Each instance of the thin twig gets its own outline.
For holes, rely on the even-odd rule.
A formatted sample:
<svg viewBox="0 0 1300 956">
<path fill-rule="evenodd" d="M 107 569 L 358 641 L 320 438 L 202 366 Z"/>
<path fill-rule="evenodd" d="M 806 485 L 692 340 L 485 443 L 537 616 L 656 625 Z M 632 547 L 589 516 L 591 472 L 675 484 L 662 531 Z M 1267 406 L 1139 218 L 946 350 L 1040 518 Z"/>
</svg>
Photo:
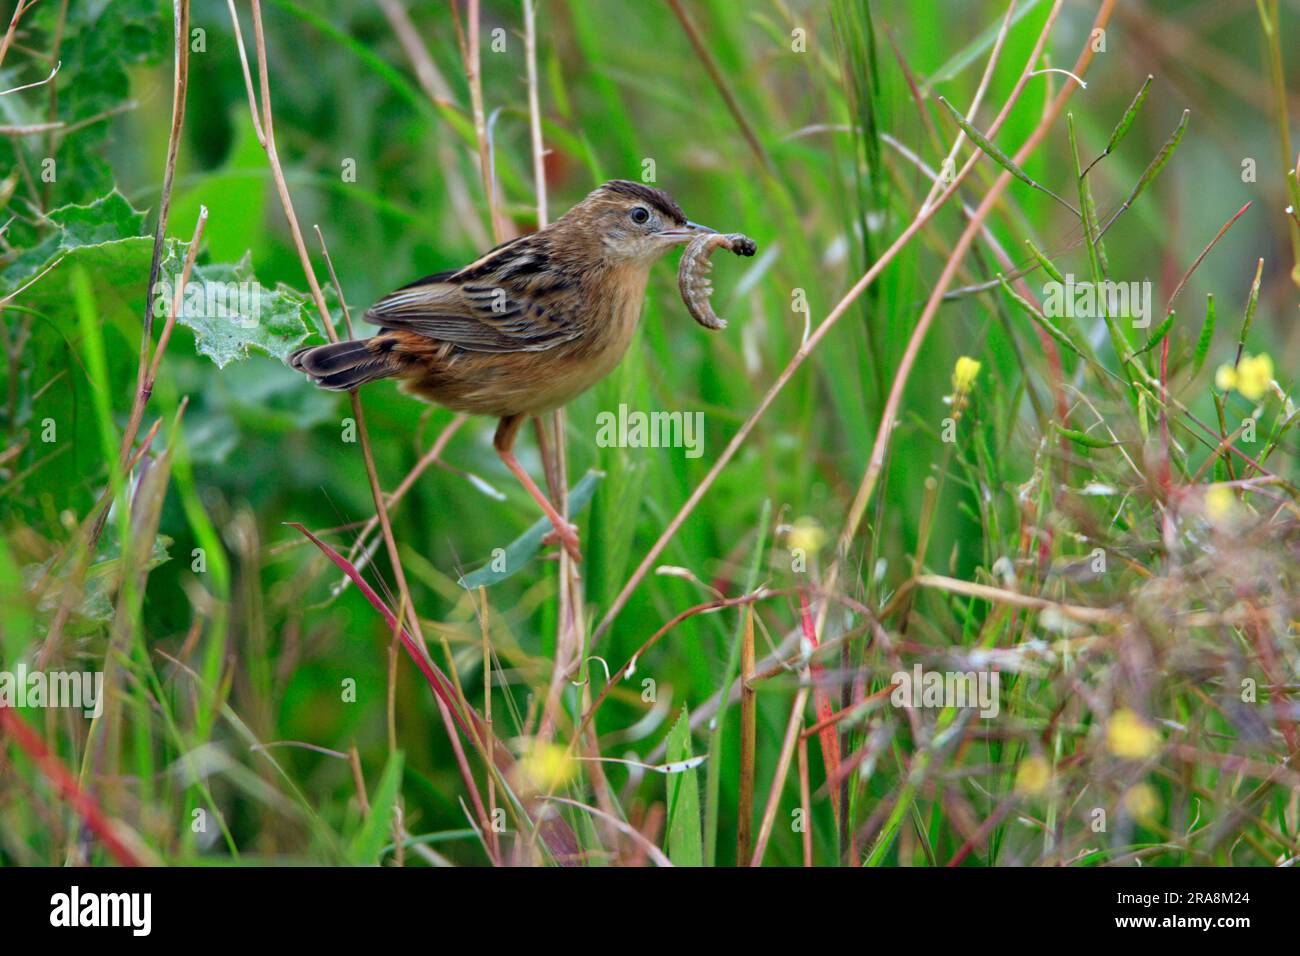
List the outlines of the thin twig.
<svg viewBox="0 0 1300 956">
<path fill-rule="evenodd" d="M 504 241 L 506 229 L 497 200 L 484 105 L 481 76 L 480 33 L 480 0 L 468 0 L 468 23 L 466 48 L 464 52 L 466 74 L 471 96 L 472 112 L 476 135 L 481 173 L 494 235 L 497 242 Z"/>
<path fill-rule="evenodd" d="M 17 0 L 15 8 L 3 39 L 0 43 L 0 65 L 4 61 L 16 31 L 19 21 L 29 5 L 26 0 Z"/>
<path fill-rule="evenodd" d="M 780 755 L 752 857 L 749 862 L 750 866 L 760 866 L 773 828 L 778 807 L 803 720 L 803 713 L 810 695 L 811 685 L 805 681 L 798 689 L 792 706 Z"/>
<path fill-rule="evenodd" d="M 163 184 L 152 252 L 149 281 L 146 291 L 143 319 L 144 337 L 141 345 L 152 337 L 153 296 L 161 265 L 163 245 L 170 211 L 175 172 L 185 114 L 190 40 L 189 33 L 189 0 L 174 0 L 173 7 L 175 40 L 172 114 Z"/>
</svg>

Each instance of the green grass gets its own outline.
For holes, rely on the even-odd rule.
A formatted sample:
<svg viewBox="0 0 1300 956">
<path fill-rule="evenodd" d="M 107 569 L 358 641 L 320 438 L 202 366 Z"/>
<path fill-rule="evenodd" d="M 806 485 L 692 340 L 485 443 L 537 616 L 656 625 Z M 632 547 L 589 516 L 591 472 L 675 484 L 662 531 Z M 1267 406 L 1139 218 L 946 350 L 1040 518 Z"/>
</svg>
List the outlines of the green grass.
<svg viewBox="0 0 1300 956">
<path fill-rule="evenodd" d="M 655 268 L 639 335 L 618 369 L 565 410 L 564 454 L 585 556 L 579 578 L 539 555 L 538 511 L 491 451 L 491 421 L 469 419 L 389 511 L 405 589 L 378 530 L 349 552 L 374 509 L 365 455 L 390 494 L 454 420 L 381 382 L 363 391 L 365 449 L 347 399 L 316 392 L 280 359 L 296 340 L 324 336 L 250 112 L 226 6 L 194 4 L 207 49 L 194 52 L 164 269 L 174 277 L 201 205 L 210 211 L 197 274 L 224 277 L 246 251 L 267 305 L 248 356 L 219 367 L 203 353 L 213 329 L 177 323 L 140 428 L 150 447 L 128 476 L 117 464 L 138 387 L 140 321 L 170 125 L 171 18 L 148 3 L 114 5 L 95 29 L 75 12 L 66 27 L 55 117 L 72 125 L 132 98 L 140 105 L 59 142 L 57 179 L 43 184 L 44 134 L 0 141 L 11 223 L 0 264 L 0 669 L 103 670 L 109 699 L 100 718 L 32 706 L 18 711 L 139 860 L 168 864 L 737 864 L 741 806 L 764 865 L 1275 865 L 1298 858 L 1295 692 L 1300 683 L 1293 311 L 1297 287 L 1278 89 L 1296 85 L 1286 4 L 1231 18 L 1209 3 L 1151 4 L 1106 24 L 1106 43 L 1035 150 L 1016 157 L 1070 77 L 1033 75 L 996 133 L 988 131 L 1025 69 L 1074 66 L 1095 12 L 1066 3 L 1037 62 L 1027 62 L 1054 4 L 1022 2 L 1009 23 L 977 115 L 967 117 L 1007 9 L 994 3 L 683 3 L 698 49 L 671 4 L 541 3 L 537 11 L 539 96 L 552 220 L 604 178 L 654 176 L 695 220 L 757 240 L 756 259 L 717 258 L 713 303 L 729 328 L 706 334 L 684 312 L 671 260 Z M 434 103 L 379 4 L 271 1 L 264 11 L 277 149 L 332 322 L 343 319 L 313 227 L 319 224 L 353 318 L 389 289 L 472 258 L 493 240 L 457 23 L 445 3 L 412 3 L 410 16 L 449 103 Z M 0 736 L 0 864 L 120 863 L 17 734 Z M 481 75 L 501 210 L 513 230 L 537 225 L 520 3 L 483 4 Z M 619 408 L 705 413 L 705 454 L 597 445 L 597 414 Z M 891 675 L 925 669 L 999 674 L 996 717 L 953 706 L 895 707 Z M 1047 281 L 1151 282 L 1151 321 L 1047 314 Z M 961 131 L 955 170 L 979 157 L 960 187 L 859 295 L 844 298 L 914 219 Z M 41 4 L 3 64 L 7 88 L 44 77 L 58 4 Z M 910 366 L 906 349 L 973 210 L 999 192 L 960 262 L 936 311 Z M 373 601 L 288 523 L 301 523 L 360 568 Z M 805 340 L 832 313 L 838 317 L 755 421 L 751 417 Z M 47 121 L 46 89 L 7 95 L 14 125 Z M 417 666 L 419 631 L 456 707 L 446 716 Z M 708 487 L 626 599 L 619 596 L 694 491 Z M 898 375 L 902 396 L 877 474 L 869 462 Z M 1214 58 L 1155 43 L 1174 19 Z M 526 428 L 520 458 L 541 482 L 542 461 Z M 713 481 L 709 471 L 744 427 L 752 429 Z M 145 217 L 114 201 L 78 210 L 116 186 Z M 741 721 L 753 718 L 753 764 L 741 758 Z M 256 76 L 252 20 L 241 4 L 243 38 Z M 758 659 L 742 703 L 745 641 Z M 974 377 L 953 378 L 962 355 L 980 363 Z M 409 646 L 376 604 L 407 620 Z"/>
</svg>

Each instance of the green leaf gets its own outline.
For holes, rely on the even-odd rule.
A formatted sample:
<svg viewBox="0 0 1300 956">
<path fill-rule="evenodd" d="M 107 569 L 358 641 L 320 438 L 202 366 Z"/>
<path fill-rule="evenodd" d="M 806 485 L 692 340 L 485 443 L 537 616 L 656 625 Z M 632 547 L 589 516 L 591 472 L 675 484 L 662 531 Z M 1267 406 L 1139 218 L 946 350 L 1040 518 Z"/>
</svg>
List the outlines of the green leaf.
<svg viewBox="0 0 1300 956">
<path fill-rule="evenodd" d="M 1176 312 L 1171 312 L 1153 332 L 1146 343 L 1134 353 L 1133 357 L 1136 357 L 1156 347 L 1167 335 L 1171 329 L 1176 317 Z"/>
<path fill-rule="evenodd" d="M 1195 350 L 1192 374 L 1194 378 L 1203 367 L 1213 340 L 1217 320 L 1213 294 L 1207 294 L 1207 306 L 1206 317 Z"/>
<path fill-rule="evenodd" d="M 697 769 L 667 774 L 667 854 L 675 866 L 699 867 L 703 865 L 703 846 L 701 826 L 699 785 Z M 688 709 L 684 706 L 678 720 L 669 733 L 666 744 L 666 758 L 670 764 L 688 760 L 693 757 Z"/>
<path fill-rule="evenodd" d="M 90 204 L 66 206 L 51 212 L 48 218 L 58 229 L 0 273 L 0 286 L 11 291 L 39 275 L 17 298 L 17 304 L 58 317 L 66 286 L 65 275 L 78 266 L 83 267 L 94 285 L 97 298 L 143 301 L 152 253 L 152 237 L 143 235 L 144 219 L 116 190 Z M 248 252 L 237 263 L 198 265 L 192 271 L 176 321 L 194 332 L 198 352 L 209 357 L 220 367 L 247 357 L 253 348 L 282 360 L 309 335 L 307 296 L 281 283 L 271 290 L 261 286 L 253 272 Z M 152 298 L 155 317 L 161 320 L 170 308 L 189 244 L 173 239 L 165 242 L 157 292 Z"/>
<path fill-rule="evenodd" d="M 457 583 L 467 590 L 498 584 L 517 573 L 540 550 L 542 538 L 552 529 L 549 519 L 543 517 L 506 547 L 503 555 L 471 573 L 460 578 Z M 569 508 L 571 516 L 583 510 L 590 502 L 598 483 L 605 473 L 590 469 L 569 492 Z"/>
<path fill-rule="evenodd" d="M 1257 268 L 1250 291 L 1234 360 L 1234 365 L 1240 362 L 1254 319 L 1259 297 L 1264 261 L 1261 257 L 1257 264 Z"/>
<path fill-rule="evenodd" d="M 144 214 L 136 209 L 115 189 L 106 195 L 87 205 L 67 205 L 51 211 L 47 218 L 56 230 L 17 257 L 0 275 L 0 287 L 12 291 L 62 258 L 59 267 L 75 265 L 76 257 L 69 258 L 69 254 L 95 248 L 107 259 L 125 260 L 133 254 L 141 239 L 145 239 L 151 252 L 151 240 L 144 236 Z"/>
<path fill-rule="evenodd" d="M 1087 433 L 1072 429 L 1066 428 L 1054 423 L 1054 427 L 1058 433 L 1079 445 L 1090 448 L 1105 448 L 1114 447 L 1116 443 L 1108 440 L 1095 437 Z"/>
<path fill-rule="evenodd" d="M 3 98 L 5 113 L 39 109 L 28 121 L 47 120 L 47 102 L 57 104 L 56 120 L 65 123 L 65 133 L 56 153 L 57 175 L 53 182 L 37 184 L 37 191 L 44 194 L 50 206 L 101 195 L 112 187 L 115 174 L 103 155 L 110 145 L 114 115 L 135 105 L 131 103 L 132 65 L 157 62 L 170 51 L 173 34 L 171 5 L 151 0 L 80 0 L 76 2 L 28 4 L 31 14 L 22 18 L 23 41 L 35 50 L 57 49 L 61 68 L 50 85 L 58 94 L 48 99 L 41 92 Z M 46 155 L 43 136 L 0 142 L 0 169 L 8 170 L 21 163 L 37 169 Z M 144 136 L 143 127 L 132 136 Z"/>
<path fill-rule="evenodd" d="M 1106 232 L 1111 224 L 1131 206 L 1148 186 L 1155 180 L 1178 146 L 1186 129 L 1190 114 L 1190 110 L 1184 110 L 1176 129 L 1144 171 L 1137 184 L 1124 202 L 1101 229 L 1101 233 Z"/>
<path fill-rule="evenodd" d="M 252 348 L 282 360 L 308 336 L 309 299 L 281 282 L 272 290 L 261 287 L 251 268 L 250 256 L 247 252 L 238 263 L 200 266 L 195 267 L 187 284 L 177 322 L 195 332 L 197 351 L 213 360 L 219 368 L 248 357 Z M 163 264 L 161 275 L 166 288 L 162 295 L 169 300 L 182 268 L 177 249 Z"/>
<path fill-rule="evenodd" d="M 371 801 L 370 812 L 353 838 L 347 854 L 353 865 L 378 865 L 382 849 L 389 841 L 394 810 L 400 795 L 403 767 L 403 753 L 395 750 L 388 759 L 375 794 Z"/>
<path fill-rule="evenodd" d="M 1053 281 L 1063 286 L 1066 284 L 1064 277 L 1049 257 L 1039 250 L 1032 241 L 1027 239 L 1026 244 L 1033 255 L 1040 265 Z"/>
<path fill-rule="evenodd" d="M 15 295 L 6 312 L 31 316 L 31 334 L 24 348 L 29 374 L 18 379 L 11 429 L 35 429 L 46 420 L 57 426 L 56 438 L 28 441 L 12 467 L 22 478 L 2 492 L 17 502 L 30 481 L 39 481 L 46 495 L 42 509 L 52 514 L 69 508 L 81 514 L 97 494 L 106 460 L 101 448 L 99 396 L 108 395 L 110 419 L 120 421 L 127 412 L 137 371 L 142 310 L 149 299 L 147 285 L 153 249 L 153 237 L 143 234 L 145 217 L 115 190 L 86 205 L 67 205 L 50 211 L 41 241 L 16 257 L 0 274 L 0 293 Z M 205 299 L 204 309 L 183 309 L 178 323 L 193 327 L 200 350 L 222 364 L 258 350 L 280 358 L 306 335 L 304 297 L 291 289 L 259 290 L 254 301 L 261 318 L 246 329 L 240 323 L 239 281 L 254 281 L 246 259 L 233 266 L 200 265 L 192 277 L 193 295 Z M 97 315 L 96 326 L 102 334 L 108 387 L 88 380 L 83 359 L 83 330 L 72 307 L 75 275 L 85 276 Z M 235 281 L 235 315 L 207 317 L 205 280 Z M 175 283 L 188 246 L 170 238 L 164 244 L 160 283 Z M 171 294 L 153 297 L 154 314 L 165 314 L 171 303 Z M 200 402 L 194 409 L 197 418 L 221 410 Z M 185 335 L 174 338 L 171 350 L 185 348 Z M 171 370 L 185 365 L 168 363 Z M 7 384 L 0 370 L 0 386 Z"/>
<path fill-rule="evenodd" d="M 1152 75 L 1148 74 L 1142 86 L 1114 129 L 1103 152 L 1082 172 L 1085 177 L 1091 168 L 1112 152 L 1120 143 L 1131 127 L 1146 97 L 1153 79 Z"/>
</svg>

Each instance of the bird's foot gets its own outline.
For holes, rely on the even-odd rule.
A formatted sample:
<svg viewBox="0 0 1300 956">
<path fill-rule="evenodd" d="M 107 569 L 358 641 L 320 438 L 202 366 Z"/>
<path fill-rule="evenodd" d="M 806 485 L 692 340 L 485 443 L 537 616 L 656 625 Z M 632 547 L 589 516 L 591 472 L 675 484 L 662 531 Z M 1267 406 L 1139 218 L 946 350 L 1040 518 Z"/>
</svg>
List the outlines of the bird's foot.
<svg viewBox="0 0 1300 956">
<path fill-rule="evenodd" d="M 542 540 L 542 546 L 548 546 L 560 543 L 574 562 L 581 562 L 582 558 L 580 551 L 578 529 L 576 525 L 567 522 L 562 525 L 554 526 L 552 530 L 545 535 Z"/>
</svg>

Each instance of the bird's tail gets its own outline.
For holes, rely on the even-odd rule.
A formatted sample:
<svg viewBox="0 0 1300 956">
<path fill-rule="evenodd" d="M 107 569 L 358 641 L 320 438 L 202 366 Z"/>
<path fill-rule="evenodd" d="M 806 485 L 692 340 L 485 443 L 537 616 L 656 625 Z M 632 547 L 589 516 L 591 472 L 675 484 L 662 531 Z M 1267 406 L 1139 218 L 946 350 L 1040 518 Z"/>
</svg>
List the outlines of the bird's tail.
<svg viewBox="0 0 1300 956">
<path fill-rule="evenodd" d="M 306 374 L 314 383 L 323 388 L 342 391 L 354 389 L 368 382 L 397 374 L 401 369 L 392 353 L 393 341 L 382 335 L 366 339 L 341 342 L 302 348 L 292 353 L 288 360 L 290 366 Z"/>
</svg>

